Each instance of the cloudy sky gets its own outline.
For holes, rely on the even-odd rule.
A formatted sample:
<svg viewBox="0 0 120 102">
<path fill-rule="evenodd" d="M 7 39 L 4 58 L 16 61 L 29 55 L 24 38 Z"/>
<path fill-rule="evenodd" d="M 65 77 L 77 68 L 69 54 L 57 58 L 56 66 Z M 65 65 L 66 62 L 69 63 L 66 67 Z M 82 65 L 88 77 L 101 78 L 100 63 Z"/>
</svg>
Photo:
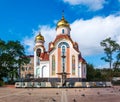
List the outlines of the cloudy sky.
<svg viewBox="0 0 120 102">
<path fill-rule="evenodd" d="M 64 15 L 66 19 L 70 24 L 71 28 L 71 37 L 72 37 L 74 41 L 78 42 L 80 51 L 81 51 L 82 55 L 86 60 L 89 63 L 93 64 L 96 68 L 102 67 L 106 67 L 109 65 L 100 59 L 104 56 L 104 55 L 102 47 L 100 46 L 100 42 L 105 39 L 105 38 L 110 37 L 114 40 L 120 44 L 120 0 L 0 0 L 0 39 L 7 41 L 12 40 L 18 40 L 23 44 L 25 48 L 26 54 L 33 54 L 34 41 L 35 37 L 38 33 L 40 31 L 44 37 L 46 42 L 45 41 L 46 51 L 48 48 L 48 44 L 49 42 L 54 40 L 56 36 L 56 30 L 55 32 L 56 24 L 57 23 L 59 19 L 60 21 L 62 14 L 63 9 L 64 11 Z"/>
</svg>

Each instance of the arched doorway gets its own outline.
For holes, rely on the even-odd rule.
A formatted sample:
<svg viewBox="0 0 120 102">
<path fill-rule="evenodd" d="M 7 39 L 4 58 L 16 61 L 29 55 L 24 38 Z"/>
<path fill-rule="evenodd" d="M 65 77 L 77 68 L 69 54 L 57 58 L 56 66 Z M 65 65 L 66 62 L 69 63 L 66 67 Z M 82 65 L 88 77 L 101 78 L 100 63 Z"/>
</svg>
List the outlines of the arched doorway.
<svg viewBox="0 0 120 102">
<path fill-rule="evenodd" d="M 45 75 L 46 71 L 46 65 L 42 66 L 41 72 L 41 76 L 42 78 L 46 77 L 46 73 Z"/>
</svg>

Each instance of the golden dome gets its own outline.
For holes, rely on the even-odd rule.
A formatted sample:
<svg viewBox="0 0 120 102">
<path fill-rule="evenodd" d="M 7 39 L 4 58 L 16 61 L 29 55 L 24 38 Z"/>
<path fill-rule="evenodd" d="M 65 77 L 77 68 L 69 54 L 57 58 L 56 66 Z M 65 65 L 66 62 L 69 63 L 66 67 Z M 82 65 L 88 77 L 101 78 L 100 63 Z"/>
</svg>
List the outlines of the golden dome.
<svg viewBox="0 0 120 102">
<path fill-rule="evenodd" d="M 58 21 L 56 29 L 57 28 L 62 26 L 63 27 L 69 27 L 70 29 L 70 25 L 69 24 L 65 19 L 63 15 L 62 18 L 60 21 Z"/>
<path fill-rule="evenodd" d="M 35 38 L 35 41 L 39 41 L 40 40 L 44 41 L 44 38 L 41 34 L 40 32 Z"/>
</svg>

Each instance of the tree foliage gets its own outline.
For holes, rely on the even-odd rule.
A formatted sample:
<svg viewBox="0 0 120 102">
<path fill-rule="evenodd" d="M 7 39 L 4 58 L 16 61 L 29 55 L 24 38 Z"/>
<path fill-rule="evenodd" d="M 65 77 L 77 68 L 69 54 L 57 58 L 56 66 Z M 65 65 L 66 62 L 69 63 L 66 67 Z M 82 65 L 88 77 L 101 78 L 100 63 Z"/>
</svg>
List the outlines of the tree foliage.
<svg viewBox="0 0 120 102">
<path fill-rule="evenodd" d="M 104 61 L 109 63 L 109 67 L 112 68 L 112 67 L 116 68 L 120 66 L 120 46 L 117 42 L 113 40 L 109 37 L 110 38 L 107 38 L 101 42 L 100 41 L 100 45 L 103 47 L 104 51 L 104 52 L 106 56 L 105 56 L 100 59 L 104 60 Z M 114 56 L 116 56 L 116 60 L 114 60 Z"/>
<path fill-rule="evenodd" d="M 114 69 L 107 68 L 95 69 L 93 65 L 91 64 L 87 64 L 87 81 L 110 81 L 111 79 L 111 74 L 112 72 L 112 77 L 120 77 L 120 69 L 117 68 L 113 70 Z"/>
<path fill-rule="evenodd" d="M 0 41 L 0 78 L 1 80 L 4 76 L 5 77 L 9 78 L 12 83 L 14 79 L 15 78 L 19 77 L 19 69 L 21 65 L 21 64 L 26 63 L 30 62 L 28 61 L 30 60 L 26 57 L 24 57 L 25 55 L 23 44 L 22 46 L 19 41 L 11 41 L 5 42 L 1 40 Z"/>
<path fill-rule="evenodd" d="M 87 64 L 86 68 L 87 66 L 87 80 L 90 81 L 94 80 L 95 74 L 95 70 L 93 65 L 91 64 Z"/>
</svg>

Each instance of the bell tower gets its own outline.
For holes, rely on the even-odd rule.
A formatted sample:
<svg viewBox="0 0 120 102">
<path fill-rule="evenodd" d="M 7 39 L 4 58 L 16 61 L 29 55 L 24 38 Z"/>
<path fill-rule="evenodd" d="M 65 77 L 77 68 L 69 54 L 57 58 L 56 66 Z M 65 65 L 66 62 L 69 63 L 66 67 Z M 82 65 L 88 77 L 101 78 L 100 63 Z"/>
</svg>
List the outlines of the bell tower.
<svg viewBox="0 0 120 102">
<path fill-rule="evenodd" d="M 41 54 L 45 52 L 44 41 L 45 43 L 44 38 L 39 31 L 39 34 L 35 37 L 35 41 L 34 54 L 34 75 L 35 79 L 37 77 L 39 77 L 39 73 L 37 72 L 40 72 L 35 69 L 39 69 L 40 65 L 40 58 Z"/>
</svg>

